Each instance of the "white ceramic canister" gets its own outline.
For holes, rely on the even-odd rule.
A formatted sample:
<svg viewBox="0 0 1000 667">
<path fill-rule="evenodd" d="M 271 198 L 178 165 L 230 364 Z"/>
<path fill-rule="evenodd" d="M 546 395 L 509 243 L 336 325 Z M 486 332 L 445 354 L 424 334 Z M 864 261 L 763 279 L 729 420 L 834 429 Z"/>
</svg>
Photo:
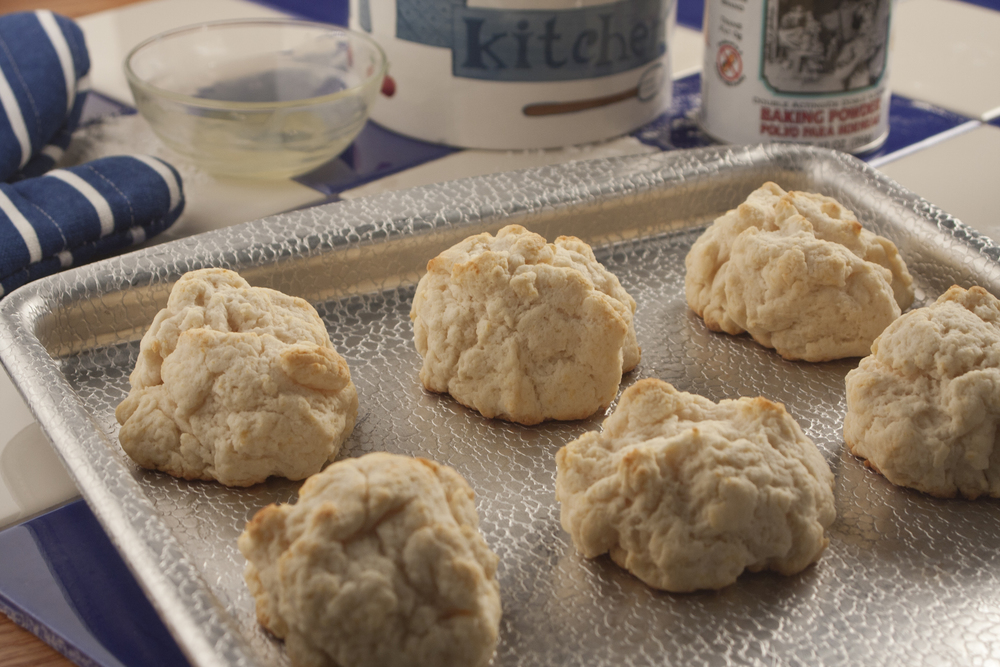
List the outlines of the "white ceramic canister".
<svg viewBox="0 0 1000 667">
<path fill-rule="evenodd" d="M 705 25 L 706 48 L 702 82 L 701 126 L 709 135 L 724 142 L 744 144 L 778 141 L 807 143 L 855 153 L 867 152 L 881 145 L 887 136 L 890 95 L 888 84 L 888 58 L 891 0 L 706 0 Z"/>
<path fill-rule="evenodd" d="M 388 54 L 389 73 L 396 85 L 394 94 L 374 105 L 371 118 L 389 129 L 427 141 L 469 148 L 506 149 L 548 148 L 599 141 L 627 133 L 656 118 L 671 106 L 670 38 L 675 20 L 675 0 L 385 0 L 350 0 L 350 28 L 370 33 Z"/>
</svg>

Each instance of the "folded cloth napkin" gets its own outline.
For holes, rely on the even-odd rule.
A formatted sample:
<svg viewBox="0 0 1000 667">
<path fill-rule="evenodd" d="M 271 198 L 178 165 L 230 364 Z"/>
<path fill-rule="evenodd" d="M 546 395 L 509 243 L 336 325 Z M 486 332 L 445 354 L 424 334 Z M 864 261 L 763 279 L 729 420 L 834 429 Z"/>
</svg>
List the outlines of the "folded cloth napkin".
<svg viewBox="0 0 1000 667">
<path fill-rule="evenodd" d="M 37 175 L 51 168 L 68 145 L 72 131 L 80 120 L 85 94 L 86 80 L 90 63 L 82 31 L 73 21 L 46 10 L 34 12 L 15 13 L 0 17 L 0 169 L 0 181 L 7 182 L 13 179 Z"/>
<path fill-rule="evenodd" d="M 145 240 L 170 226 L 183 211 L 184 199 L 180 176 L 173 167 L 156 158 L 144 156 L 114 156 L 70 168 L 51 170 L 62 156 L 81 117 L 86 91 L 86 78 L 90 64 L 82 32 L 73 21 L 46 10 L 0 15 L 0 297 L 28 281 L 104 256 Z"/>
<path fill-rule="evenodd" d="M 66 169 L 55 169 L 43 176 L 0 185 L 0 296 L 27 282 L 71 266 L 81 264 L 141 242 L 169 227 L 182 211 L 184 203 L 180 178 L 174 168 L 157 158 L 144 156 L 111 156 Z"/>
</svg>

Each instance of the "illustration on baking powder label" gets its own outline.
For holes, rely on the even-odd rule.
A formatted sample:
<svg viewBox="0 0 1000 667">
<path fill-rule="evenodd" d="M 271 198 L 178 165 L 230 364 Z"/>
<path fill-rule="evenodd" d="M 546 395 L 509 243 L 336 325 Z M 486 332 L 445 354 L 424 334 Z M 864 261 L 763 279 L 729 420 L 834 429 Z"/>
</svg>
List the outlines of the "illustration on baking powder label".
<svg viewBox="0 0 1000 667">
<path fill-rule="evenodd" d="M 397 0 L 396 36 L 402 40 L 451 49 L 454 77 L 504 81 L 557 81 L 593 78 L 635 69 L 660 58 L 666 51 L 666 23 L 672 3 L 661 0 L 628 0 L 593 6 L 563 10 L 514 10 L 468 7 L 465 0 Z"/>
<path fill-rule="evenodd" d="M 819 0 L 804 4 L 799 0 L 765 0 L 765 29 L 761 69 L 762 78 L 772 91 L 790 93 L 832 93 L 862 90 L 877 85 L 885 70 L 889 28 L 890 0 Z"/>
</svg>

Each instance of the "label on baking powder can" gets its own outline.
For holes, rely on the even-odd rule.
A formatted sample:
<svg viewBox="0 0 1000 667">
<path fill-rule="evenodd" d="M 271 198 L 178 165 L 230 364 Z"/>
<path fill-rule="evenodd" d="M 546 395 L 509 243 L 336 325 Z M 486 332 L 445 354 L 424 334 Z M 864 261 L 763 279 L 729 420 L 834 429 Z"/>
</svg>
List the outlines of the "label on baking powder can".
<svg viewBox="0 0 1000 667">
<path fill-rule="evenodd" d="M 888 56 L 891 0 L 706 0 L 705 25 L 706 48 L 702 82 L 701 126 L 709 135 L 727 143 L 752 144 L 776 141 L 807 143 L 859 154 L 876 148 L 886 141 L 890 95 L 888 84 Z"/>
</svg>

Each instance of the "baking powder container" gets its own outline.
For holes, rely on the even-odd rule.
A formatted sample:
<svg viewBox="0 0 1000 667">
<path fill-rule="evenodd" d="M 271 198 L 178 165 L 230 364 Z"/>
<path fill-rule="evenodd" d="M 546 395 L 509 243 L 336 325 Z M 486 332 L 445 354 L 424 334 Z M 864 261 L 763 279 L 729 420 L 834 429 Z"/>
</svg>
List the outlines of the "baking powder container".
<svg viewBox="0 0 1000 667">
<path fill-rule="evenodd" d="M 670 38 L 675 20 L 675 0 L 389 0 L 351 0 L 350 24 L 353 29 L 370 33 L 386 51 L 396 92 L 376 105 L 370 118 L 390 129 L 426 141 L 470 148 L 507 149 L 547 148 L 598 141 L 627 133 L 656 118 L 669 108 L 671 100 Z"/>
<path fill-rule="evenodd" d="M 701 126 L 710 135 L 724 142 L 746 144 L 775 141 L 808 143 L 854 153 L 866 152 L 880 146 L 887 137 L 890 94 L 888 83 L 888 58 L 891 0 L 707 0 L 704 26 L 706 45 L 702 84 Z"/>
</svg>

